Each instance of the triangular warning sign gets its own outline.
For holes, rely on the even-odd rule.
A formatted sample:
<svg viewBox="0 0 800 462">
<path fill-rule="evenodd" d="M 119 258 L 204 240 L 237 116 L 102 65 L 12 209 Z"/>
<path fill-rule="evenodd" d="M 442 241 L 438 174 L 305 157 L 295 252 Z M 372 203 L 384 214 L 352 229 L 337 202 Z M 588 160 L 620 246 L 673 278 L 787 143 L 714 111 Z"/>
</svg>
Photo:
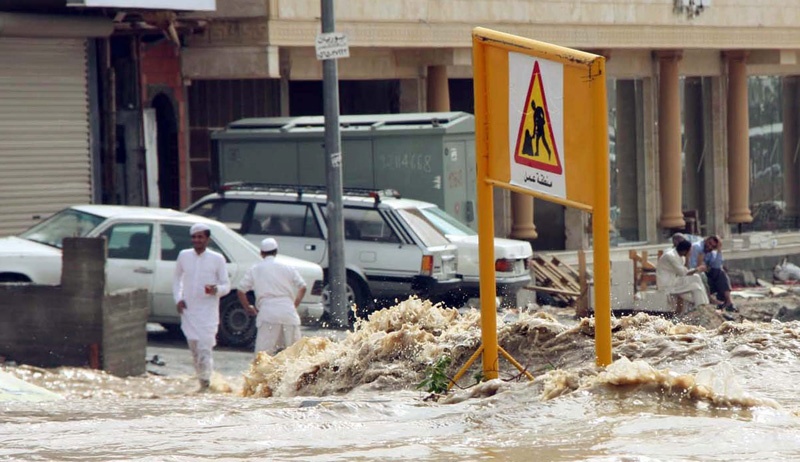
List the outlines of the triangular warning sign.
<svg viewBox="0 0 800 462">
<path fill-rule="evenodd" d="M 556 174 L 562 174 L 563 171 L 558 148 L 553 135 L 547 103 L 545 95 L 538 61 L 535 61 L 525 102 L 524 111 L 520 124 L 515 149 L 515 161 L 520 164 Z"/>
</svg>

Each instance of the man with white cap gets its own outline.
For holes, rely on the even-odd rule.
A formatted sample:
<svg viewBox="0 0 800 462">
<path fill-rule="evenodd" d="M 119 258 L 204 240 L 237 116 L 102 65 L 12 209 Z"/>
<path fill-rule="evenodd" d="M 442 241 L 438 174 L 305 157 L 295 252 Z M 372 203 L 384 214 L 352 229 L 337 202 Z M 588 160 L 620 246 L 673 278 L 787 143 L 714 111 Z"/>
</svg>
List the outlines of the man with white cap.
<svg viewBox="0 0 800 462">
<path fill-rule="evenodd" d="M 251 315 L 256 315 L 257 334 L 255 352 L 264 351 L 273 356 L 280 350 L 290 346 L 301 338 L 300 319 L 296 311 L 306 292 L 306 284 L 295 268 L 278 262 L 275 257 L 278 251 L 278 242 L 273 238 L 265 238 L 261 243 L 260 247 L 263 260 L 248 270 L 238 285 L 238 296 L 240 301 Z M 251 305 L 246 295 L 251 289 L 255 292 L 256 306 Z"/>
<path fill-rule="evenodd" d="M 691 243 L 687 240 L 682 240 L 673 247 L 664 252 L 659 258 L 656 265 L 656 276 L 658 289 L 672 295 L 678 295 L 683 298 L 690 297 L 692 302 L 695 306 L 708 304 L 709 300 L 701 278 L 697 273 L 706 270 L 704 265 L 690 269 L 686 268 L 684 260 L 691 248 Z"/>
<path fill-rule="evenodd" d="M 229 293 L 231 289 L 224 256 L 207 248 L 210 238 L 210 229 L 205 223 L 197 223 L 190 228 L 191 239 L 193 248 L 182 250 L 177 259 L 173 280 L 173 294 L 177 309 L 181 316 L 181 327 L 193 357 L 195 370 L 200 383 L 200 392 L 208 389 L 213 368 L 212 350 L 215 345 L 219 321 L 219 299 Z"/>
</svg>

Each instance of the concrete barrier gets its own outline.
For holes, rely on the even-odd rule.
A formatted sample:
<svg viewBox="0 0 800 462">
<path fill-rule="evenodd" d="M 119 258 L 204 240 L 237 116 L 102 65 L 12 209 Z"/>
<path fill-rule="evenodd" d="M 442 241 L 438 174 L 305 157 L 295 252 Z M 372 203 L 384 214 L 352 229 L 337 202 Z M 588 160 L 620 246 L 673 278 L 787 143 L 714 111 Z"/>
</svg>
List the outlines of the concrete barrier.
<svg viewBox="0 0 800 462">
<path fill-rule="evenodd" d="M 96 238 L 65 238 L 63 248 L 63 267 L 60 287 L 29 284 L 0 284 L 0 355 L 20 363 L 43 367 L 73 366 L 98 368 L 118 376 L 145 374 L 146 338 L 146 321 L 150 311 L 148 292 L 142 289 L 120 291 L 109 294 L 105 294 L 105 240 Z"/>
</svg>

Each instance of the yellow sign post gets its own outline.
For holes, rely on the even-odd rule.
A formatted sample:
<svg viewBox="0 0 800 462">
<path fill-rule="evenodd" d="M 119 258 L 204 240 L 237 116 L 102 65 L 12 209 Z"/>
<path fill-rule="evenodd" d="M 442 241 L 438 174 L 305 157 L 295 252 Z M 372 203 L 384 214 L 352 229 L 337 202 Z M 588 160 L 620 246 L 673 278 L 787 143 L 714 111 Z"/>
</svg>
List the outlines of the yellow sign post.
<svg viewBox="0 0 800 462">
<path fill-rule="evenodd" d="M 454 379 L 458 379 L 481 352 L 483 356 L 483 374 L 486 379 L 498 378 L 500 353 L 517 367 L 522 368 L 497 344 L 496 300 L 494 258 L 493 187 L 500 187 L 592 213 L 594 265 L 596 361 L 599 366 L 611 364 L 609 209 L 609 176 L 605 58 L 596 55 L 482 28 L 474 28 L 473 33 L 473 63 L 476 123 L 477 194 L 482 332 L 482 345 Z"/>
</svg>

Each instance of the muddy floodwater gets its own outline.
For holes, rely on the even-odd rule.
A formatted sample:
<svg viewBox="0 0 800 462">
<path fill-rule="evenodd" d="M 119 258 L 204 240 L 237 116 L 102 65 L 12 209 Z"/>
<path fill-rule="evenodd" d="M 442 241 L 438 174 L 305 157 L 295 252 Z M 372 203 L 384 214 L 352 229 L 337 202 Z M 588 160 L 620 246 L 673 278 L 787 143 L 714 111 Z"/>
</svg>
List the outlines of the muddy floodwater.
<svg viewBox="0 0 800 462">
<path fill-rule="evenodd" d="M 524 313 L 499 321 L 499 343 L 536 377 L 532 383 L 502 359 L 499 380 L 476 383 L 477 367 L 467 373 L 450 395 L 435 401 L 415 386 L 425 377 L 425 369 L 444 355 L 453 359 L 447 374 L 452 377 L 480 343 L 479 313 L 442 309 L 414 299 L 377 313 L 355 330 L 336 340 L 310 336 L 277 356 L 242 362 L 241 370 L 226 364 L 226 354 L 216 354 L 218 366 L 211 393 L 195 393 L 197 385 L 189 370 L 122 379 L 94 371 L 70 368 L 45 370 L 24 366 L 3 366 L 0 370 L 60 394 L 62 399 L 38 402 L 0 402 L 0 460 L 99 460 L 183 461 L 284 460 L 321 461 L 393 460 L 458 461 L 499 460 L 522 461 L 665 461 L 800 460 L 800 402 L 797 398 L 800 379 L 800 322 L 725 322 L 712 329 L 675 323 L 663 318 L 643 314 L 613 319 L 614 364 L 606 368 L 595 368 L 592 320 L 566 322 L 546 313 Z"/>
</svg>

